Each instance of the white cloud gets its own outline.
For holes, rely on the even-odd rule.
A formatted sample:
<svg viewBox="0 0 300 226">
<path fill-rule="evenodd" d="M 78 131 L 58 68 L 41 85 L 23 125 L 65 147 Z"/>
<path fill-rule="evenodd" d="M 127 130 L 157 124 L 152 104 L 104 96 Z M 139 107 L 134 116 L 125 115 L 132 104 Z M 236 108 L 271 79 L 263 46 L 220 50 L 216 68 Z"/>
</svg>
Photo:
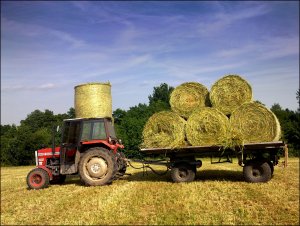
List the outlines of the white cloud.
<svg viewBox="0 0 300 226">
<path fill-rule="evenodd" d="M 56 40 L 59 40 L 64 42 L 69 43 L 70 47 L 75 48 L 77 48 L 82 47 L 87 45 L 84 41 L 66 32 L 50 28 L 49 28 L 34 24 L 18 22 L 18 21 L 6 19 L 5 17 L 1 17 L 1 33 L 4 34 L 10 33 L 14 37 L 21 35 L 31 37 L 37 37 L 40 43 L 45 37 L 51 36 L 56 38 Z"/>
<path fill-rule="evenodd" d="M 203 18 L 203 19 L 198 25 L 198 29 L 197 29 L 200 35 L 207 36 L 214 35 L 214 34 L 223 32 L 226 28 L 230 27 L 233 24 L 242 20 L 248 19 L 263 15 L 269 12 L 271 10 L 264 5 L 257 5 L 249 7 L 245 8 L 238 8 L 240 7 L 235 8 L 230 11 L 221 10 L 208 18 Z M 221 9 L 220 6 L 219 9 Z"/>
<path fill-rule="evenodd" d="M 299 37 L 294 36 L 292 37 L 268 37 L 260 39 L 255 39 L 255 43 L 245 44 L 235 48 L 222 49 L 222 50 L 216 52 L 215 55 L 220 58 L 239 58 L 243 56 L 248 56 L 252 60 L 268 60 L 273 59 L 280 58 L 293 55 L 299 55 Z"/>
<path fill-rule="evenodd" d="M 52 83 L 46 83 L 48 84 L 43 84 L 36 88 L 41 89 L 51 89 L 55 88 L 55 85 Z"/>
<path fill-rule="evenodd" d="M 260 59 L 268 59 L 279 58 L 288 56 L 293 55 L 299 55 L 299 37 L 294 36 L 292 37 L 270 37 L 265 40 L 264 41 L 259 47 L 260 47 L 262 53 L 260 57 Z"/>
<path fill-rule="evenodd" d="M 53 89 L 59 87 L 51 83 L 45 83 L 47 84 L 35 85 L 37 86 L 29 85 L 17 85 L 19 84 L 13 85 L 6 85 L 2 87 L 1 86 L 1 91 L 11 92 L 24 91 L 36 91 L 41 90 L 39 91 Z"/>
</svg>

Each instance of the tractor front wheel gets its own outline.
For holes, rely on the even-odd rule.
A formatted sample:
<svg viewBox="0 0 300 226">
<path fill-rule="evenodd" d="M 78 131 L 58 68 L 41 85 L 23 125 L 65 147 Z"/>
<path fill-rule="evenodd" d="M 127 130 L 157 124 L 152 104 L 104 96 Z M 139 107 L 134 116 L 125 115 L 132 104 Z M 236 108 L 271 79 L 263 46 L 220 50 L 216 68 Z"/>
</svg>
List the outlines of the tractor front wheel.
<svg viewBox="0 0 300 226">
<path fill-rule="evenodd" d="M 99 186 L 109 184 L 112 182 L 117 171 L 118 170 L 117 165 L 115 158 L 112 153 L 108 150 L 100 147 L 96 147 L 88 150 L 86 152 L 81 158 L 79 165 L 79 174 L 81 179 L 86 185 L 93 186 Z"/>
<path fill-rule="evenodd" d="M 30 189 L 36 189 L 34 190 L 41 189 L 45 188 L 49 186 L 49 182 L 50 180 L 48 172 L 47 172 L 43 169 L 39 168 L 35 168 L 28 173 L 27 178 L 27 184 Z"/>
</svg>

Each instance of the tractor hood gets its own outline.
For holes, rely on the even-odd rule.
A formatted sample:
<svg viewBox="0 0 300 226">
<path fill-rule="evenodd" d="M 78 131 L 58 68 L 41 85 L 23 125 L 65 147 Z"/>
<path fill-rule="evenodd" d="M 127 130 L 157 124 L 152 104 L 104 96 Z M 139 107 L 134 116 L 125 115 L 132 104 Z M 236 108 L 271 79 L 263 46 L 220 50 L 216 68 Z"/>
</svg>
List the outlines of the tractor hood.
<svg viewBox="0 0 300 226">
<path fill-rule="evenodd" d="M 39 157 L 46 156 L 51 156 L 53 155 L 52 148 L 42 148 L 44 149 L 39 149 L 38 151 L 38 155 Z M 57 147 L 55 148 L 54 157 L 59 157 L 60 155 L 60 147 Z"/>
</svg>

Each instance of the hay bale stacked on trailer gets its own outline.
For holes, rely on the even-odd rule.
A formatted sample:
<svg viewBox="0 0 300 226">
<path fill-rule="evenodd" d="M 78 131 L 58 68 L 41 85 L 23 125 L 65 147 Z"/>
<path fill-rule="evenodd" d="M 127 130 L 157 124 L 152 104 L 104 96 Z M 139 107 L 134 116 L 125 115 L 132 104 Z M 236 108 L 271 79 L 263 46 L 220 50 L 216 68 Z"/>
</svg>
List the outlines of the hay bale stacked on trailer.
<svg viewBox="0 0 300 226">
<path fill-rule="evenodd" d="M 177 114 L 177 113 L 169 111 L 164 111 L 157 113 L 153 114 L 149 119 L 146 124 L 143 131 L 144 142 L 143 146 L 148 147 L 177 147 L 186 146 L 185 137 L 185 129 L 186 121 Z"/>
<path fill-rule="evenodd" d="M 170 99 L 171 111 L 160 113 L 155 113 L 147 122 L 143 130 L 143 140 L 142 147 L 154 147 L 158 148 L 167 147 L 176 148 L 190 145 L 186 139 L 185 131 L 186 121 L 193 112 L 194 110 L 202 107 L 209 106 L 209 93 L 207 88 L 203 85 L 199 83 L 195 82 L 188 82 L 182 84 L 175 88 L 171 94 Z"/>
<path fill-rule="evenodd" d="M 190 144 L 194 146 L 213 145 L 226 143 L 226 140 L 230 139 L 230 133 L 229 120 L 222 112 L 215 108 L 208 107 L 204 107 L 198 109 L 194 111 L 187 121 L 186 130 L 186 137 Z"/>
<path fill-rule="evenodd" d="M 252 89 L 249 83 L 244 79 L 238 75 L 227 75 L 215 82 L 211 88 L 209 96 L 212 106 L 223 112 L 226 115 L 230 116 L 231 113 L 241 105 L 248 102 L 252 101 Z"/>
<path fill-rule="evenodd" d="M 170 100 L 171 109 L 187 121 L 186 125 L 182 124 L 184 128 L 186 144 L 194 146 L 205 145 L 221 145 L 225 147 L 233 147 L 237 145 L 242 145 L 247 142 L 260 142 L 279 141 L 281 132 L 280 125 L 275 115 L 266 107 L 253 101 L 252 89 L 249 83 L 244 79 L 238 75 L 226 75 L 214 83 L 209 93 L 207 89 L 204 85 L 194 82 L 190 82 L 184 83 L 174 89 L 171 95 Z M 145 126 L 143 133 L 144 142 L 143 147 L 170 147 L 174 148 L 182 146 L 182 142 L 178 145 L 160 142 L 161 137 L 153 131 L 152 136 L 145 136 L 148 132 L 150 126 Z M 173 128 L 168 135 L 172 137 L 172 132 L 177 132 L 178 128 L 173 127 L 171 121 L 165 121 L 166 125 Z M 159 121 L 152 122 L 152 126 L 158 127 Z M 160 143 L 160 146 L 150 146 L 148 145 Z M 178 121 L 182 121 L 176 117 Z"/>
<path fill-rule="evenodd" d="M 202 107 L 209 106 L 209 92 L 207 88 L 203 85 L 199 83 L 195 82 L 188 82 L 180 85 L 176 87 L 173 91 L 170 96 L 170 103 L 172 111 L 176 112 L 177 113 L 182 117 L 186 119 L 192 114 L 195 109 Z"/>
<path fill-rule="evenodd" d="M 272 141 L 279 141 L 281 134 L 281 129 L 280 124 L 277 118 L 274 113 L 261 104 L 256 102 L 249 102 L 245 103 L 239 107 L 231 114 L 230 119 L 231 130 L 232 136 L 237 137 L 245 143 L 269 142 Z"/>
</svg>

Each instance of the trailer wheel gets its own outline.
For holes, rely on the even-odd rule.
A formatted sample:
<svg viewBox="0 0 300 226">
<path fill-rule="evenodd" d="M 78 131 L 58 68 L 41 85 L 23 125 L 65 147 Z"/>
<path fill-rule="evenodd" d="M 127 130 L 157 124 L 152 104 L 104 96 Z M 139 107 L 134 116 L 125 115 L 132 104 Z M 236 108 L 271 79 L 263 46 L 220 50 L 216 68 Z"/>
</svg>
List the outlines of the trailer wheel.
<svg viewBox="0 0 300 226">
<path fill-rule="evenodd" d="M 174 182 L 190 182 L 194 180 L 195 178 L 196 171 L 193 166 L 187 163 L 179 163 L 172 167 L 171 170 L 171 177 Z"/>
<path fill-rule="evenodd" d="M 35 168 L 28 173 L 27 178 L 27 184 L 30 189 L 34 189 L 36 190 L 45 188 L 49 186 L 49 180 L 50 180 L 48 172 L 47 172 L 43 169 L 39 168 Z"/>
<path fill-rule="evenodd" d="M 270 165 L 267 163 L 269 162 L 255 161 L 251 161 L 247 163 L 246 164 L 243 169 L 243 173 L 245 180 L 245 181 L 254 183 L 265 182 L 269 181 L 270 180 L 272 175 L 272 171 Z"/>
<path fill-rule="evenodd" d="M 81 179 L 86 185 L 93 186 L 99 186 L 109 184 L 112 182 L 117 171 L 117 166 L 115 158 L 112 155 L 109 150 L 100 147 L 96 147 L 88 150 L 86 152 L 81 158 L 79 164 L 79 174 Z"/>
<path fill-rule="evenodd" d="M 272 162 L 270 161 L 268 161 L 268 163 L 271 169 L 271 175 L 273 175 L 274 171 L 274 166 Z"/>
</svg>

